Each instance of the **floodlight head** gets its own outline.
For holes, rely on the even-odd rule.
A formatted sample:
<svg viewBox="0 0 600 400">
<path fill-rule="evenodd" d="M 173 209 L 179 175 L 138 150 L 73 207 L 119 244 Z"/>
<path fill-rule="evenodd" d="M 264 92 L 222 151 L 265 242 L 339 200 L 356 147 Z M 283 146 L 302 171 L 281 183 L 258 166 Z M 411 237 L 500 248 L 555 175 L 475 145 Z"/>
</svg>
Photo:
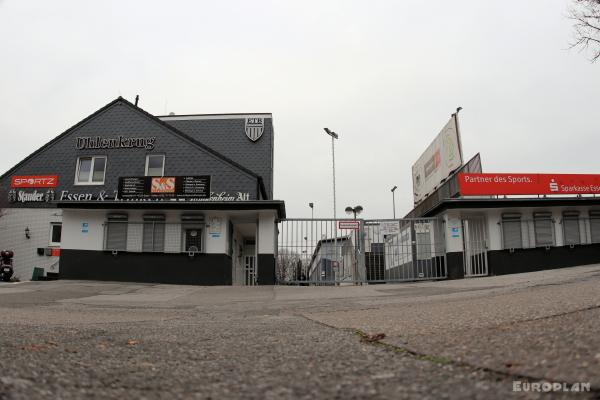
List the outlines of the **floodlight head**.
<svg viewBox="0 0 600 400">
<path fill-rule="evenodd" d="M 354 211 L 352 207 L 349 206 L 345 208 L 345 211 L 346 213 L 351 215 L 351 213 L 352 215 Z"/>
<path fill-rule="evenodd" d="M 397 188 L 397 186 L 394 186 L 391 190 L 391 192 L 394 192 Z"/>
<path fill-rule="evenodd" d="M 356 214 L 360 214 L 363 210 L 363 207 L 359 205 L 355 207 L 354 206 L 354 211 Z"/>
<path fill-rule="evenodd" d="M 329 135 L 336 139 L 338 139 L 338 134 L 332 131 L 328 128 L 324 128 L 325 132 Z"/>
<path fill-rule="evenodd" d="M 310 208 L 312 209 L 314 207 L 314 203 L 310 202 L 309 205 Z"/>
</svg>

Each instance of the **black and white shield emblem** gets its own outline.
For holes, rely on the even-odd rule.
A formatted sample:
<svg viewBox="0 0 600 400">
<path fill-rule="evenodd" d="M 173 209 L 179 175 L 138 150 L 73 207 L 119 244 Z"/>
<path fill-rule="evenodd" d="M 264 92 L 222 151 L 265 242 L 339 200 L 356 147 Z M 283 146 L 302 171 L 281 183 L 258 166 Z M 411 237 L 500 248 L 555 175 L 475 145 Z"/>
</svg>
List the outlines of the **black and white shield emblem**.
<svg viewBox="0 0 600 400">
<path fill-rule="evenodd" d="M 246 118 L 245 123 L 245 132 L 248 138 L 254 142 L 258 140 L 262 135 L 264 131 L 264 118 Z"/>
</svg>

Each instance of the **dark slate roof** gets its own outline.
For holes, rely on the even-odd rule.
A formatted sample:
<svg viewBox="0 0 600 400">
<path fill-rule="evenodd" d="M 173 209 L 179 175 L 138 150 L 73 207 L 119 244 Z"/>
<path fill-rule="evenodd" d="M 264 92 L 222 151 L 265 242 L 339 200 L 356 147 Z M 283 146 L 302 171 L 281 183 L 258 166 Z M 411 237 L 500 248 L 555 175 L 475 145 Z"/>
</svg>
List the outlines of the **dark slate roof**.
<svg viewBox="0 0 600 400">
<path fill-rule="evenodd" d="M 121 103 L 132 108 L 148 118 L 166 128 L 174 134 L 188 141 L 192 144 L 198 147 L 231 165 L 237 169 L 247 174 L 256 178 L 260 187 L 261 195 L 265 200 L 269 198 L 262 178 L 260 175 L 225 156 L 217 151 L 198 140 L 182 132 L 173 126 L 164 122 L 158 118 L 128 101 L 120 96 L 119 97 L 69 128 L 39 148 L 0 176 L 0 180 L 11 174 L 21 166 L 34 157 L 39 153 L 52 145 L 74 130 L 83 125 L 117 103 Z"/>
<path fill-rule="evenodd" d="M 264 180 L 267 192 L 271 197 L 273 193 L 273 157 L 274 133 L 272 115 L 268 113 L 242 113 L 238 114 L 173 115 L 156 117 L 195 139 L 207 145 L 237 163 L 251 170 L 261 176 Z M 264 129 L 262 137 L 256 141 L 252 141 L 244 134 L 245 126 L 245 118 L 259 115 L 264 117 Z"/>
</svg>

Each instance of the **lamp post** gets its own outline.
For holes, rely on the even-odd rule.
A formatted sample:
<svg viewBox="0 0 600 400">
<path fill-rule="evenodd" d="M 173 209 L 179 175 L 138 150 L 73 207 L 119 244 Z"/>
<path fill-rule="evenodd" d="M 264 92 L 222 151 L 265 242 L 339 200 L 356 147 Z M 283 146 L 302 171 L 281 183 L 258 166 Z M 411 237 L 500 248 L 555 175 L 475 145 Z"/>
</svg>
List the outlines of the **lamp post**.
<svg viewBox="0 0 600 400">
<path fill-rule="evenodd" d="M 358 206 L 352 207 L 349 206 L 345 208 L 345 212 L 350 215 L 354 214 L 353 215 L 355 220 L 357 216 L 357 215 L 361 213 L 363 211 L 363 207 L 359 205 Z"/>
<path fill-rule="evenodd" d="M 311 202 L 308 204 L 311 209 L 311 219 L 314 219 L 314 203 Z"/>
<path fill-rule="evenodd" d="M 335 154 L 334 147 L 335 139 L 339 139 L 339 135 L 328 128 L 324 128 L 325 132 L 332 138 L 332 161 L 333 183 L 333 215 L 334 221 L 336 218 L 336 197 L 335 176 Z"/>
<path fill-rule="evenodd" d="M 397 186 L 395 186 L 391 189 L 393 200 L 393 219 L 396 219 L 395 208 L 395 191 L 397 188 Z"/>
</svg>

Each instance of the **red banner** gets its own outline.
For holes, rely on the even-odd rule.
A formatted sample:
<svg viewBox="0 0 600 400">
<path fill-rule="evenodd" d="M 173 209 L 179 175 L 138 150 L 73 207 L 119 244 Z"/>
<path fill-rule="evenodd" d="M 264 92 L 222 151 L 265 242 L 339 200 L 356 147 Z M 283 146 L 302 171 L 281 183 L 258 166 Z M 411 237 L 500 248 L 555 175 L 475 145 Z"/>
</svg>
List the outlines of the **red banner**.
<svg viewBox="0 0 600 400">
<path fill-rule="evenodd" d="M 12 176 L 11 187 L 14 188 L 44 188 L 49 187 L 53 188 L 57 187 L 58 183 L 58 175 L 44 175 L 40 176 Z"/>
<path fill-rule="evenodd" d="M 459 173 L 459 190 L 461 195 L 541 195 L 564 194 L 600 194 L 600 175 L 594 174 L 537 174 L 475 173 Z"/>
</svg>

